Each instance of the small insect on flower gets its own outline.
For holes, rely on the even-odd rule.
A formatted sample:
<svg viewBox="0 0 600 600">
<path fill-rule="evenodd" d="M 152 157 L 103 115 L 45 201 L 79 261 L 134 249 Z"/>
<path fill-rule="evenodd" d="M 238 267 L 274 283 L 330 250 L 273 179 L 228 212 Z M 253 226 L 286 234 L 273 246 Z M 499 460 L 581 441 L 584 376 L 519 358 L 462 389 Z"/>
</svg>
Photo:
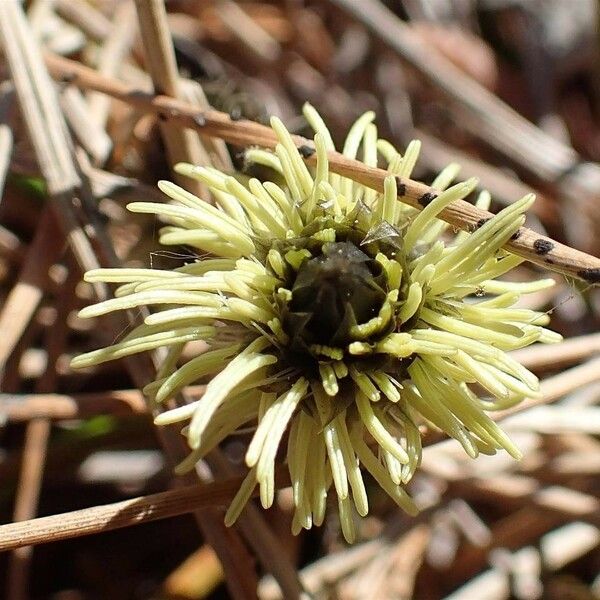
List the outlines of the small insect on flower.
<svg viewBox="0 0 600 600">
<path fill-rule="evenodd" d="M 128 210 L 160 216 L 167 224 L 159 233 L 162 245 L 186 245 L 211 256 L 172 270 L 136 269 L 104 269 L 87 272 L 85 280 L 120 283 L 115 298 L 82 309 L 82 317 L 96 317 L 117 310 L 150 305 L 155 311 L 119 343 L 74 358 L 73 367 L 89 366 L 159 347 L 169 348 L 162 369 L 145 391 L 158 404 L 173 397 L 187 385 L 211 376 L 204 395 L 198 401 L 163 413 L 155 419 L 159 425 L 181 422 L 192 452 L 177 469 L 186 472 L 230 434 L 249 425 L 255 428 L 244 459 L 249 471 L 225 518 L 233 524 L 258 484 L 263 507 L 272 506 L 275 492 L 275 465 L 278 454 L 284 456 L 292 483 L 294 507 L 293 532 L 323 523 L 328 493 L 335 489 L 343 534 L 349 542 L 355 538 L 355 513 L 365 516 L 369 506 L 362 470 L 367 471 L 401 508 L 413 515 L 418 510 L 405 490 L 421 460 L 421 425 L 438 428 L 457 440 L 471 458 L 503 449 L 517 459 L 521 453 L 486 412 L 513 406 L 526 397 L 539 397 L 539 380 L 506 352 L 537 342 L 559 342 L 560 336 L 542 327 L 549 321 L 547 314 L 513 307 L 521 295 L 552 286 L 552 278 L 523 284 L 496 280 L 524 260 L 501 248 L 524 225 L 524 214 L 535 198 L 528 194 L 473 230 L 452 235 L 438 215 L 447 205 L 472 193 L 478 182 L 474 179 L 453 184 L 460 168 L 452 163 L 431 183 L 434 190 L 420 212 L 398 201 L 398 178 L 409 178 L 419 153 L 420 142 L 411 142 L 403 155 L 378 135 L 370 112 L 354 123 L 343 146 L 343 154 L 372 166 L 384 161 L 388 172 L 382 194 L 329 171 L 327 152 L 335 149 L 329 132 L 314 108 L 306 104 L 303 113 L 315 132 L 316 168 L 310 171 L 282 121 L 273 117 L 270 124 L 279 141 L 274 152 L 251 148 L 246 160 L 272 168 L 286 185 L 252 179 L 246 183 L 212 168 L 178 164 L 175 171 L 205 183 L 217 203 L 212 206 L 169 181 L 158 184 L 172 203 L 133 202 Z M 209 349 L 180 365 L 183 346 L 194 340 L 205 340 Z M 488 208 L 491 197 L 484 190 L 475 201 L 479 207 Z"/>
</svg>

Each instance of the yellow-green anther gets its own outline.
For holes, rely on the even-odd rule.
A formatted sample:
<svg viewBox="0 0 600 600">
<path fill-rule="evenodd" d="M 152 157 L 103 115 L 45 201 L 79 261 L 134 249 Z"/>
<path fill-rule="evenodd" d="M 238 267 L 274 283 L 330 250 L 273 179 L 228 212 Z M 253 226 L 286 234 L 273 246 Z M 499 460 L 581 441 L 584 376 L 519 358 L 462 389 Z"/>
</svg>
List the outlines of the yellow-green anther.
<svg viewBox="0 0 600 600">
<path fill-rule="evenodd" d="M 431 187 L 437 190 L 445 190 L 452 182 L 458 174 L 461 168 L 459 164 L 456 163 L 452 163 L 447 166 L 436 176 L 431 185 Z"/>
<path fill-rule="evenodd" d="M 400 154 L 393 145 L 393 144 L 388 141 L 384 139 L 380 138 L 377 142 L 377 150 L 383 157 L 388 164 L 391 163 L 394 158 Z"/>
<path fill-rule="evenodd" d="M 286 227 L 279 221 L 259 202 L 258 198 L 233 177 L 228 177 L 226 181 L 227 190 L 239 200 L 248 213 L 250 217 L 255 219 L 263 223 L 267 230 L 273 233 L 277 232 L 285 235 Z"/>
<path fill-rule="evenodd" d="M 416 282 L 410 285 L 408 291 L 406 299 L 398 314 L 398 318 L 401 324 L 413 317 L 419 307 L 422 300 L 422 286 Z"/>
<path fill-rule="evenodd" d="M 328 197 L 331 202 L 335 204 L 335 199 L 336 193 L 330 185 L 328 181 L 329 165 L 326 142 L 322 133 L 316 133 L 314 140 L 315 147 L 317 155 L 317 166 L 313 188 L 303 208 L 307 217 L 311 217 L 318 203 L 320 195 L 324 193 L 326 197 Z"/>
<path fill-rule="evenodd" d="M 391 260 L 382 253 L 378 253 L 374 259 L 382 265 L 386 272 L 389 288 L 393 290 L 399 288 L 402 280 L 402 266 L 395 260 Z"/>
<path fill-rule="evenodd" d="M 455 201 L 466 197 L 477 185 L 479 181 L 475 178 L 471 178 L 465 182 L 457 184 L 443 192 L 428 205 L 423 209 L 410 225 L 404 237 L 404 243 L 407 250 L 412 249 L 420 234 L 431 219 L 437 216 L 446 206 Z"/>
<path fill-rule="evenodd" d="M 324 242 L 332 242 L 336 241 L 336 234 L 335 229 L 331 228 L 327 228 L 320 231 L 314 234 L 313 237 L 316 240 Z"/>
<path fill-rule="evenodd" d="M 397 202 L 397 187 L 396 178 L 392 176 L 387 176 L 384 181 L 384 191 L 383 200 L 381 203 L 381 216 L 383 221 L 394 224 L 395 210 Z"/>
<path fill-rule="evenodd" d="M 359 356 L 369 354 L 373 352 L 373 349 L 371 345 L 363 342 L 353 342 L 348 346 L 348 350 L 351 355 Z"/>
<path fill-rule="evenodd" d="M 168 377 L 164 381 L 156 393 L 156 402 L 163 402 L 177 393 L 185 386 L 197 380 L 204 375 L 217 371 L 221 368 L 223 362 L 236 353 L 240 347 L 238 344 L 227 347 L 207 352 L 196 357 L 183 365 Z"/>
<path fill-rule="evenodd" d="M 250 148 L 245 151 L 244 159 L 250 164 L 256 164 L 268 167 L 282 174 L 282 167 L 280 162 L 276 156 L 269 152 L 255 148 Z"/>
<path fill-rule="evenodd" d="M 404 156 L 400 159 L 398 167 L 392 170 L 393 173 L 401 177 L 405 177 L 410 178 L 420 152 L 421 146 L 421 142 L 418 140 L 412 140 L 407 147 Z"/>
<path fill-rule="evenodd" d="M 292 250 L 288 251 L 285 255 L 285 260 L 297 271 L 300 267 L 303 262 L 311 257 L 311 255 L 309 251 L 305 249 L 299 250 Z"/>
<path fill-rule="evenodd" d="M 257 478 L 262 480 L 262 474 L 273 467 L 277 449 L 291 417 L 299 403 L 306 394 L 308 387 L 308 381 L 304 378 L 300 378 L 288 390 L 278 397 L 273 406 L 276 411 L 276 415 L 271 426 L 269 433 L 265 440 L 257 465 Z"/>
<path fill-rule="evenodd" d="M 374 381 L 381 391 L 391 402 L 395 403 L 400 400 L 400 392 L 385 373 L 380 371 L 368 372 L 369 377 Z"/>
<path fill-rule="evenodd" d="M 250 499 L 256 486 L 256 469 L 254 468 L 249 471 L 227 511 L 224 520 L 226 526 L 229 527 L 234 524 Z"/>
<path fill-rule="evenodd" d="M 348 374 L 348 368 L 345 362 L 338 360 L 333 363 L 333 367 L 337 378 L 341 379 L 345 378 Z"/>
<path fill-rule="evenodd" d="M 258 306 L 254 303 L 240 298 L 232 298 L 227 301 L 229 307 L 233 314 L 243 319 L 247 319 L 261 323 L 268 323 L 273 317 L 273 313 Z"/>
<path fill-rule="evenodd" d="M 486 369 L 480 366 L 479 362 L 472 358 L 462 350 L 458 350 L 451 359 L 468 372 L 475 377 L 476 380 L 493 394 L 500 398 L 506 398 L 509 394 L 507 387 L 498 381 L 496 377 Z"/>
<path fill-rule="evenodd" d="M 262 184 L 264 188 L 283 211 L 292 227 L 295 232 L 299 231 L 303 225 L 302 219 L 297 210 L 294 210 L 294 206 L 290 201 L 289 197 L 284 190 L 272 182 L 267 181 Z"/>
<path fill-rule="evenodd" d="M 383 329 L 388 324 L 392 314 L 392 304 L 389 297 L 384 302 L 379 312 L 378 316 L 371 319 L 365 323 L 353 326 L 350 330 L 351 335 L 358 340 L 362 340 L 366 339 L 375 333 Z"/>
<path fill-rule="evenodd" d="M 278 117 L 272 116 L 270 122 L 272 128 L 286 151 L 297 179 L 300 183 L 303 193 L 305 197 L 310 195 L 312 191 L 314 183 L 312 178 L 298 151 L 298 150 L 286 128 Z"/>
<path fill-rule="evenodd" d="M 429 264 L 412 274 L 412 278 L 414 282 L 419 283 L 423 287 L 429 286 L 429 284 L 435 274 L 435 265 Z"/>
<path fill-rule="evenodd" d="M 349 375 L 356 384 L 358 388 L 370 401 L 377 402 L 381 396 L 380 391 L 375 386 L 366 374 L 361 372 L 355 367 L 352 364 L 349 369 Z"/>
<path fill-rule="evenodd" d="M 214 333 L 214 326 L 197 326 L 156 333 L 141 337 L 138 337 L 118 343 L 108 347 L 86 353 L 75 357 L 72 362 L 72 368 L 82 368 L 91 366 L 150 350 L 171 345 L 182 344 L 192 341 L 210 338 Z"/>
<path fill-rule="evenodd" d="M 285 332 L 282 327 L 281 322 L 279 318 L 274 318 L 269 320 L 267 324 L 276 336 L 279 342 L 280 343 L 286 345 L 289 341 L 289 336 Z"/>
<path fill-rule="evenodd" d="M 166 304 L 197 305 L 214 308 L 220 305 L 220 299 L 215 295 L 210 293 L 196 292 L 174 291 L 166 289 L 136 293 L 120 298 L 110 299 L 100 303 L 83 308 L 79 313 L 80 318 L 87 318 L 101 316 L 117 310 L 124 310 L 141 306 L 156 304 Z"/>
<path fill-rule="evenodd" d="M 140 269 L 126 268 L 98 268 L 86 272 L 83 277 L 86 282 L 101 282 L 122 283 L 131 282 L 154 281 L 166 279 L 177 279 L 185 276 L 181 273 L 175 271 L 139 268 Z"/>
<path fill-rule="evenodd" d="M 323 356 L 337 361 L 341 361 L 344 355 L 342 349 L 334 347 L 321 345 L 322 344 L 313 344 L 309 346 L 309 350 L 316 356 Z"/>
<path fill-rule="evenodd" d="M 356 397 L 356 404 L 363 423 L 369 432 L 380 445 L 383 448 L 389 452 L 400 462 L 404 464 L 409 461 L 409 457 L 401 446 L 385 428 L 374 412 L 369 399 L 365 394 L 359 391 Z"/>
<path fill-rule="evenodd" d="M 410 334 L 404 333 L 393 333 L 390 334 L 375 346 L 375 351 L 384 354 L 390 354 L 399 358 L 409 357 L 413 352 L 412 338 Z"/>
<path fill-rule="evenodd" d="M 337 435 L 342 454 L 348 479 L 352 492 L 352 496 L 358 513 L 362 516 L 366 516 L 368 512 L 368 501 L 366 491 L 360 470 L 350 438 L 347 430 L 345 418 L 345 413 L 342 413 L 335 418 L 336 424 Z"/>
<path fill-rule="evenodd" d="M 335 372 L 332 366 L 329 364 L 319 363 L 319 371 L 324 391 L 330 396 L 336 396 L 339 390 L 339 388 Z"/>
</svg>

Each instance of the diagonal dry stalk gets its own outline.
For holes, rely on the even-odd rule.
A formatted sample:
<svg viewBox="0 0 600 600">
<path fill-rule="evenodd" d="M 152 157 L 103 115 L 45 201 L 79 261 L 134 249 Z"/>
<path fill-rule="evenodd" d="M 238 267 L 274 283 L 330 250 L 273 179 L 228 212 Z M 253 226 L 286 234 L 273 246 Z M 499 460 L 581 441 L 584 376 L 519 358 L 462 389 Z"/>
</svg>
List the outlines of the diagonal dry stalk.
<svg viewBox="0 0 600 600">
<path fill-rule="evenodd" d="M 60 235 L 60 231 L 55 218 L 50 209 L 46 208 L 42 213 L 34 238 L 28 250 L 17 281 L 6 298 L 0 313 L 0 329 L 3 333 L 0 339 L 0 365 L 4 365 L 20 340 L 39 305 L 44 295 L 44 288 L 47 284 L 47 275 L 48 269 L 59 256 L 63 245 Z"/>
<path fill-rule="evenodd" d="M 220 138 L 230 143 L 241 146 L 259 146 L 273 149 L 278 142 L 270 128 L 248 120 L 234 121 L 227 114 L 213 110 L 198 110 L 195 106 L 164 96 L 147 94 L 117 80 L 103 77 L 79 63 L 50 54 L 46 54 L 46 63 L 51 74 L 59 81 L 102 92 L 149 112 L 157 113 L 161 119 L 171 120 L 183 127 L 194 128 L 204 134 Z M 504 244 L 507 250 L 543 267 L 571 277 L 583 280 L 592 285 L 600 284 L 600 259 L 560 243 L 522 226 L 517 237 Z M 377 168 L 368 167 L 360 161 L 349 159 L 336 152 L 329 152 L 330 170 L 382 192 L 387 171 Z M 456 201 L 440 213 L 440 217 L 458 229 L 474 231 L 494 215 L 465 201 Z M 435 197 L 436 191 L 428 185 L 405 178 L 398 178 L 399 200 L 420 210 Z M 295 135 L 294 139 L 309 164 L 316 164 L 316 158 L 312 141 Z"/>
<path fill-rule="evenodd" d="M 239 488 L 243 478 L 236 477 L 223 481 L 215 482 L 208 486 L 195 485 L 127 500 L 107 505 L 94 507 L 0 526 L 0 552 L 25 546 L 51 542 L 99 533 L 188 513 L 217 506 L 224 506 L 229 503 Z"/>
</svg>

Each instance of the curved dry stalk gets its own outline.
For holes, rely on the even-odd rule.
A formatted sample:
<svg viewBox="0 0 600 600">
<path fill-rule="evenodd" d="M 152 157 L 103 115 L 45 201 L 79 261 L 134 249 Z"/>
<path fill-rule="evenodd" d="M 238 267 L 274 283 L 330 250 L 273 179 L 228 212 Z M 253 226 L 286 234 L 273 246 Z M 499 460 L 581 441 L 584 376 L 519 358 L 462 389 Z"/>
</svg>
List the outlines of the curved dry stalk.
<svg viewBox="0 0 600 600">
<path fill-rule="evenodd" d="M 204 134 L 219 138 L 239 146 L 260 146 L 273 149 L 278 141 L 269 127 L 247 120 L 232 120 L 228 114 L 214 110 L 200 110 L 193 105 L 164 96 L 145 93 L 117 80 L 101 76 L 97 72 L 74 61 L 47 52 L 45 60 L 52 77 L 63 83 L 71 83 L 82 88 L 96 90 L 133 105 L 142 110 L 158 114 L 160 119 L 172 121 L 184 127 L 193 128 Z M 600 284 L 600 259 L 560 243 L 522 226 L 517 236 L 505 244 L 506 249 L 530 261 L 567 276 L 583 280 L 592 285 Z M 384 170 L 366 166 L 360 161 L 349 159 L 336 152 L 329 152 L 330 170 L 382 192 L 384 180 L 388 173 Z M 446 221 L 458 229 L 473 231 L 494 215 L 463 201 L 455 201 L 439 215 Z M 417 209 L 423 209 L 437 194 L 430 186 L 407 178 L 398 178 L 399 200 Z M 295 135 L 294 140 L 308 163 L 316 164 L 315 150 L 312 141 Z"/>
<path fill-rule="evenodd" d="M 225 506 L 233 498 L 244 478 L 236 477 L 220 482 L 215 482 L 205 486 L 192 486 L 158 493 L 114 503 L 0 526 L 0 552 L 25 546 L 46 543 L 88 535 L 126 527 L 197 511 L 203 508 Z"/>
</svg>

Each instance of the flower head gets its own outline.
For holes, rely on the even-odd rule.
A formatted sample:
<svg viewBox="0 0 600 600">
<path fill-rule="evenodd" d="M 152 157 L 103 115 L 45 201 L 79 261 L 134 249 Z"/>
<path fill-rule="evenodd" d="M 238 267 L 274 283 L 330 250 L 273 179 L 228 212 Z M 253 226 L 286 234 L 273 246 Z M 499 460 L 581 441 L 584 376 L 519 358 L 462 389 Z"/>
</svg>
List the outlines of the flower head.
<svg viewBox="0 0 600 600">
<path fill-rule="evenodd" d="M 288 131 L 277 117 L 270 121 L 279 142 L 275 151 L 248 150 L 247 160 L 270 167 L 285 181 L 283 185 L 251 178 L 246 184 L 215 169 L 179 164 L 176 171 L 205 183 L 215 197 L 214 207 L 170 182 L 158 183 L 172 203 L 134 202 L 128 210 L 158 215 L 168 224 L 159 232 L 162 245 L 187 245 L 208 257 L 172 270 L 137 269 L 97 270 L 86 273 L 86 280 L 121 283 L 115 298 L 83 309 L 80 315 L 89 317 L 140 306 L 153 306 L 155 312 L 117 344 L 76 357 L 73 366 L 88 366 L 161 346 L 169 349 L 157 379 L 144 390 L 158 403 L 171 398 L 187 385 L 212 376 L 201 399 L 159 415 L 157 424 L 184 422 L 191 453 L 178 470 L 189 469 L 227 436 L 242 427 L 256 426 L 244 460 L 250 471 L 226 516 L 228 524 L 234 521 L 258 484 L 262 506 L 269 507 L 275 497 L 275 460 L 283 445 L 293 488 L 295 531 L 322 523 L 331 486 L 336 491 L 343 534 L 349 541 L 354 538 L 353 506 L 360 515 L 368 514 L 368 502 L 361 465 L 406 512 L 417 511 L 403 487 L 412 477 L 421 460 L 421 425 L 435 426 L 457 440 L 471 457 L 504 449 L 517 459 L 520 452 L 485 411 L 502 409 L 539 394 L 538 379 L 505 352 L 534 343 L 557 341 L 561 337 L 545 328 L 547 314 L 513 307 L 521 295 L 549 286 L 552 280 L 515 284 L 496 280 L 523 260 L 501 248 L 521 227 L 534 196 L 527 196 L 508 207 L 473 232 L 450 235 L 438 215 L 447 205 L 473 192 L 476 179 L 452 184 L 460 168 L 450 164 L 431 184 L 438 192 L 420 212 L 397 201 L 397 177 L 409 177 L 419 153 L 419 142 L 411 142 L 403 156 L 379 137 L 370 112 L 352 126 L 342 152 L 369 165 L 388 164 L 383 194 L 329 171 L 327 152 L 334 149 L 329 132 L 313 107 L 306 105 L 303 113 L 315 131 L 316 169 L 309 171 Z M 186 343 L 204 339 L 210 349 L 179 366 L 177 362 Z M 487 209 L 491 196 L 482 191 L 476 204 Z"/>
</svg>

